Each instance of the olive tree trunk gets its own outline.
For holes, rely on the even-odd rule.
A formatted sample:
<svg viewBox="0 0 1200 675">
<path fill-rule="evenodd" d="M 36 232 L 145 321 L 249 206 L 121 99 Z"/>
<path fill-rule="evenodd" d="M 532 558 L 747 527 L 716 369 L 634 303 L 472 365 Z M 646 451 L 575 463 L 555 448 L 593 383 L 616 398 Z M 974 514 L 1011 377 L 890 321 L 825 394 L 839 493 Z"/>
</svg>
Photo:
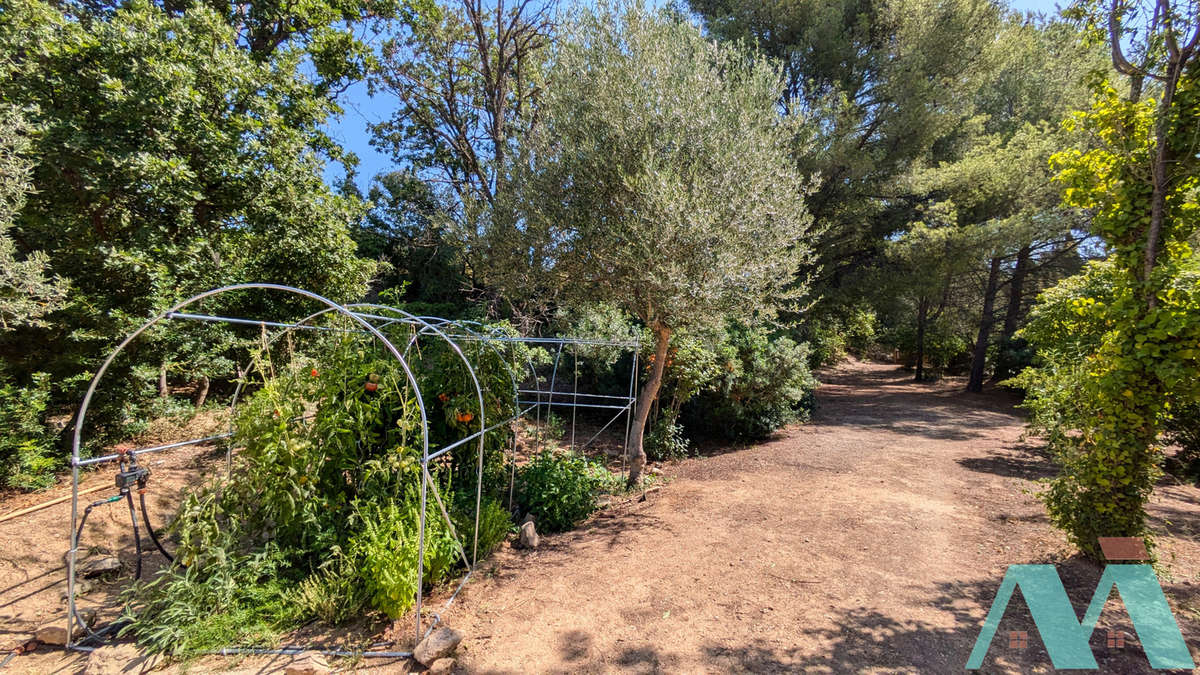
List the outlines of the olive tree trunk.
<svg viewBox="0 0 1200 675">
<path fill-rule="evenodd" d="M 639 482 L 646 462 L 646 457 L 643 446 L 644 433 L 652 406 L 656 399 L 660 388 L 667 358 L 671 329 L 658 322 L 652 326 L 655 337 L 655 346 L 654 361 L 650 377 L 638 399 L 628 452 L 629 468 L 628 485 L 633 486 Z"/>
</svg>

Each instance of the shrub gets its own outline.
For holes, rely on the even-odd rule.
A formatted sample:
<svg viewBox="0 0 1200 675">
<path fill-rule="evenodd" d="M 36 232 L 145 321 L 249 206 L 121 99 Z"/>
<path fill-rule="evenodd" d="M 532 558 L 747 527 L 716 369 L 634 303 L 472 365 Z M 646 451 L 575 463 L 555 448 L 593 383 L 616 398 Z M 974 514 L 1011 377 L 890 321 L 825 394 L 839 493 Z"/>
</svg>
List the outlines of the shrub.
<svg viewBox="0 0 1200 675">
<path fill-rule="evenodd" d="M 862 357 L 875 345 L 878 334 L 879 322 L 874 310 L 860 306 L 852 309 L 844 322 L 845 341 L 847 350 L 857 356 Z"/>
<path fill-rule="evenodd" d="M 55 438 L 45 423 L 46 409 L 50 399 L 49 376 L 43 372 L 34 375 L 31 386 L 21 388 L 7 382 L 0 386 L 0 468 L 4 471 L 3 482 L 9 486 L 26 489 L 35 489 L 47 487 L 54 482 L 54 471 L 63 464 L 55 455 Z"/>
<path fill-rule="evenodd" d="M 964 329 L 949 318 L 944 315 L 926 325 L 924 339 L 924 355 L 927 366 L 927 375 L 933 379 L 938 378 L 953 366 L 969 363 L 971 341 L 963 333 Z M 897 348 L 904 354 L 906 367 L 915 365 L 917 350 L 917 329 L 909 324 L 892 329 L 883 340 Z"/>
<path fill-rule="evenodd" d="M 1029 366 L 1033 365 L 1035 353 L 1028 341 L 1020 337 L 1000 341 L 995 347 L 994 361 L 995 365 L 994 377 L 997 381 L 1007 379 L 1016 375 Z"/>
<path fill-rule="evenodd" d="M 664 409 L 644 440 L 644 449 L 649 459 L 655 461 L 682 459 L 688 455 L 691 444 L 685 435 L 682 425 L 677 423 L 677 413 L 670 409 Z"/>
<path fill-rule="evenodd" d="M 808 364 L 812 368 L 835 364 L 845 358 L 847 354 L 847 337 L 836 320 L 831 319 L 826 321 L 817 322 L 802 331 L 810 346 Z"/>
<path fill-rule="evenodd" d="M 512 526 L 512 521 L 509 513 L 498 499 L 483 497 L 480 507 L 478 541 L 478 557 L 483 558 L 495 549 L 507 536 Z M 455 510 L 452 514 L 456 529 L 463 538 L 463 545 L 469 555 L 472 544 L 471 535 L 475 526 L 475 493 L 465 491 L 457 493 Z"/>
<path fill-rule="evenodd" d="M 805 418 L 811 409 L 816 382 L 808 366 L 809 349 L 807 344 L 796 342 L 785 336 L 772 336 L 765 329 L 732 325 L 720 350 L 723 357 L 722 372 L 710 386 L 684 408 L 684 424 L 689 429 L 734 439 L 760 439 L 785 425 Z"/>
<path fill-rule="evenodd" d="M 533 515 L 539 528 L 547 532 L 556 532 L 571 529 L 595 510 L 597 506 L 596 494 L 597 484 L 592 463 L 581 455 L 571 452 L 556 453 L 552 451 L 543 451 L 534 456 L 531 462 L 520 470 L 518 496 L 522 510 Z"/>
</svg>

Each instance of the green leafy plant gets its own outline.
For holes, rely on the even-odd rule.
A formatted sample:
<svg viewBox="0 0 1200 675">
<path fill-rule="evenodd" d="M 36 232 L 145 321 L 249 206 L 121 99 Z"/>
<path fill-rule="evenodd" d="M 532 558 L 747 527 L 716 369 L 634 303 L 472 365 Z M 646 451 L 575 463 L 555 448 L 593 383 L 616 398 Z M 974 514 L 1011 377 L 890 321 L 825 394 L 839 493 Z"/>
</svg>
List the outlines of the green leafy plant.
<svg viewBox="0 0 1200 675">
<path fill-rule="evenodd" d="M 596 490 L 597 482 L 593 475 L 593 463 L 581 455 L 571 452 L 556 452 L 547 450 L 538 453 L 519 473 L 518 499 L 523 511 L 533 514 L 539 529 L 548 532 L 557 532 L 571 529 L 597 508 Z"/>
<path fill-rule="evenodd" d="M 662 412 L 644 441 L 647 458 L 656 461 L 683 459 L 689 454 L 690 442 L 686 436 L 682 425 L 677 423 L 677 413 L 668 409 Z"/>
<path fill-rule="evenodd" d="M 1165 423 L 1166 439 L 1179 447 L 1178 453 L 1166 464 L 1167 470 L 1183 479 L 1191 480 L 1200 485 L 1200 402 L 1194 401 L 1179 404 L 1173 408 L 1170 419 Z"/>
<path fill-rule="evenodd" d="M 19 387 L 9 383 L 0 383 L 0 469 L 4 470 L 3 479 L 8 486 L 29 489 L 44 488 L 54 483 L 54 471 L 63 464 L 54 451 L 55 438 L 45 423 L 46 409 L 50 399 L 49 376 L 44 373 L 37 373 L 29 387 Z"/>
<path fill-rule="evenodd" d="M 394 359 L 334 331 L 310 337 L 303 352 L 283 344 L 261 353 L 254 366 L 256 391 L 239 408 L 234 420 L 234 472 L 187 495 L 171 527 L 176 543 L 177 564 L 131 592 L 130 631 L 151 649 L 185 655 L 217 645 L 263 643 L 311 618 L 336 623 L 369 609 L 396 618 L 411 609 L 417 589 L 446 583 L 470 557 L 475 520 L 478 444 L 462 455 L 450 453 L 430 468 L 435 487 L 449 510 L 450 523 L 433 497 L 426 501 L 424 558 L 419 562 L 421 429 L 417 403 L 404 372 Z M 506 536 L 511 521 L 495 495 L 508 492 L 501 438 L 486 437 L 483 494 L 479 515 L 479 551 L 484 556 Z M 432 347 L 410 360 L 440 411 L 466 405 L 452 396 L 438 397 L 450 381 L 439 370 L 445 354 Z M 431 448 L 474 431 L 470 425 L 431 425 Z M 498 416 L 511 399 L 490 396 L 484 400 Z M 476 372 L 484 382 L 499 378 L 483 359 Z M 192 634 L 192 622 L 203 627 Z"/>
<path fill-rule="evenodd" d="M 721 373 L 709 387 L 684 408 L 682 420 L 688 429 L 729 438 L 751 439 L 762 438 L 784 425 L 803 419 L 812 407 L 812 394 L 818 384 L 808 368 L 808 344 L 795 342 L 786 336 L 773 336 L 764 329 L 732 324 L 719 350 L 722 364 Z"/>
</svg>

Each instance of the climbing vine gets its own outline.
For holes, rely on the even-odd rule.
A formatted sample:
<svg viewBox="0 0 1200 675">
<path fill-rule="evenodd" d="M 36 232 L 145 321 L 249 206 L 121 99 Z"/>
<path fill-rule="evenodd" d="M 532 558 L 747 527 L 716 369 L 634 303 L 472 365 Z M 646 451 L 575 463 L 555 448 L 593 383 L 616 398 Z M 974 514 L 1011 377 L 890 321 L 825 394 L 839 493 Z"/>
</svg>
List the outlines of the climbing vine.
<svg viewBox="0 0 1200 675">
<path fill-rule="evenodd" d="M 1193 252 L 1186 241 L 1196 231 L 1200 212 L 1195 130 L 1200 127 L 1200 91 L 1193 71 L 1180 79 L 1173 104 L 1164 111 L 1151 100 L 1138 102 L 1122 99 L 1110 85 L 1099 90 L 1091 110 L 1074 114 L 1067 127 L 1091 134 L 1094 148 L 1057 153 L 1052 159 L 1067 204 L 1093 212 L 1092 232 L 1103 240 L 1109 253 L 1104 297 L 1083 294 L 1071 299 L 1069 309 L 1077 321 L 1095 327 L 1099 338 L 1081 355 L 1072 379 L 1079 388 L 1069 397 L 1054 394 L 1062 389 L 1044 378 L 1026 377 L 1034 405 L 1057 399 L 1063 421 L 1075 429 L 1054 436 L 1051 443 L 1062 469 L 1043 496 L 1052 520 L 1086 554 L 1099 558 L 1097 536 L 1141 536 L 1150 544 L 1144 508 L 1157 476 L 1162 450 L 1156 443 L 1163 424 L 1172 412 L 1172 401 L 1189 400 L 1200 394 L 1196 373 L 1200 371 L 1200 291 L 1195 285 Z M 1151 240 L 1152 166 L 1156 156 L 1155 127 L 1165 113 L 1171 162 L 1160 238 L 1150 268 L 1144 264 Z"/>
</svg>

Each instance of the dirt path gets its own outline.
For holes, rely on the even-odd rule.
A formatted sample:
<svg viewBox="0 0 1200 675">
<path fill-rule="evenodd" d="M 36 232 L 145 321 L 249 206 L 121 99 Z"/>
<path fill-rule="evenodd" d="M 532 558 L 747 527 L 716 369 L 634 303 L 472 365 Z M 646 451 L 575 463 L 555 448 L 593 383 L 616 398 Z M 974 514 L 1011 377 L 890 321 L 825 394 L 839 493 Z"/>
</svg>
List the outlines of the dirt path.
<svg viewBox="0 0 1200 675">
<path fill-rule="evenodd" d="M 484 581 L 473 583 L 446 619 L 469 636 L 461 664 L 470 672 L 489 672 L 961 672 L 1005 568 L 1012 563 L 1063 562 L 1066 544 L 1046 522 L 1041 505 L 1022 489 L 1051 470 L 1046 460 L 1020 441 L 1022 422 L 1002 395 L 973 396 L 961 393 L 961 381 L 919 386 L 892 365 L 850 364 L 825 376 L 814 421 L 763 444 L 717 456 L 686 461 L 668 470 L 670 486 L 624 512 L 603 514 L 580 531 L 547 538 L 536 552 L 502 551 Z M 1200 654 L 1200 489 L 1161 489 L 1154 506 L 1157 517 L 1171 517 L 1175 537 L 1164 538 L 1164 584 L 1191 647 Z M 1049 661 L 1030 622 L 1022 620 L 1015 600 L 985 663 L 994 671 L 1048 670 Z M 1141 672 L 1147 665 L 1137 647 L 1106 653 L 1103 630 L 1096 631 L 1097 656 L 1106 672 Z M 1062 572 L 1074 602 L 1086 604 L 1100 571 L 1078 560 L 1066 560 Z M 1008 649 L 1007 630 L 1030 630 L 1029 649 Z M 1102 628 L 1128 621 L 1111 607 L 1101 621 Z"/>
<path fill-rule="evenodd" d="M 1006 567 L 1013 563 L 1057 562 L 1077 609 L 1088 603 L 1100 569 L 1067 556 L 1069 549 L 1027 489 L 1052 470 L 1047 459 L 1021 441 L 1022 421 L 1003 394 L 964 395 L 959 379 L 919 386 L 894 366 L 852 363 L 824 375 L 814 419 L 765 443 L 668 466 L 669 485 L 642 502 L 606 510 L 575 532 L 543 537 L 542 546 L 532 553 L 504 547 L 485 565 L 443 617 L 467 636 L 458 658 L 462 672 L 895 672 L 962 673 L 976 634 Z M 61 615 L 62 507 L 0 525 L 7 549 L 0 558 L 0 634 L 13 642 L 39 622 Z M 1152 505 L 1163 561 L 1160 575 L 1188 643 L 1200 662 L 1200 488 L 1160 485 Z M 986 672 L 1049 672 L 1049 661 L 1031 622 L 1015 598 L 985 661 Z M 1134 641 L 1126 650 L 1106 650 L 1106 629 L 1132 629 L 1113 601 L 1092 639 L 1104 672 L 1145 672 L 1148 665 Z M 155 466 L 162 484 L 181 487 L 202 474 L 213 458 L 197 450 Z M 77 672 L 84 659 L 40 652 L 10 664 L 14 672 Z M 280 672 L 287 660 L 217 660 L 192 665 L 192 672 L 234 668 L 244 672 Z M 114 510 L 99 521 L 120 544 L 122 515 Z M 1009 630 L 1028 630 L 1029 648 L 1009 649 Z M 163 489 L 164 508 L 174 495 Z"/>
</svg>

